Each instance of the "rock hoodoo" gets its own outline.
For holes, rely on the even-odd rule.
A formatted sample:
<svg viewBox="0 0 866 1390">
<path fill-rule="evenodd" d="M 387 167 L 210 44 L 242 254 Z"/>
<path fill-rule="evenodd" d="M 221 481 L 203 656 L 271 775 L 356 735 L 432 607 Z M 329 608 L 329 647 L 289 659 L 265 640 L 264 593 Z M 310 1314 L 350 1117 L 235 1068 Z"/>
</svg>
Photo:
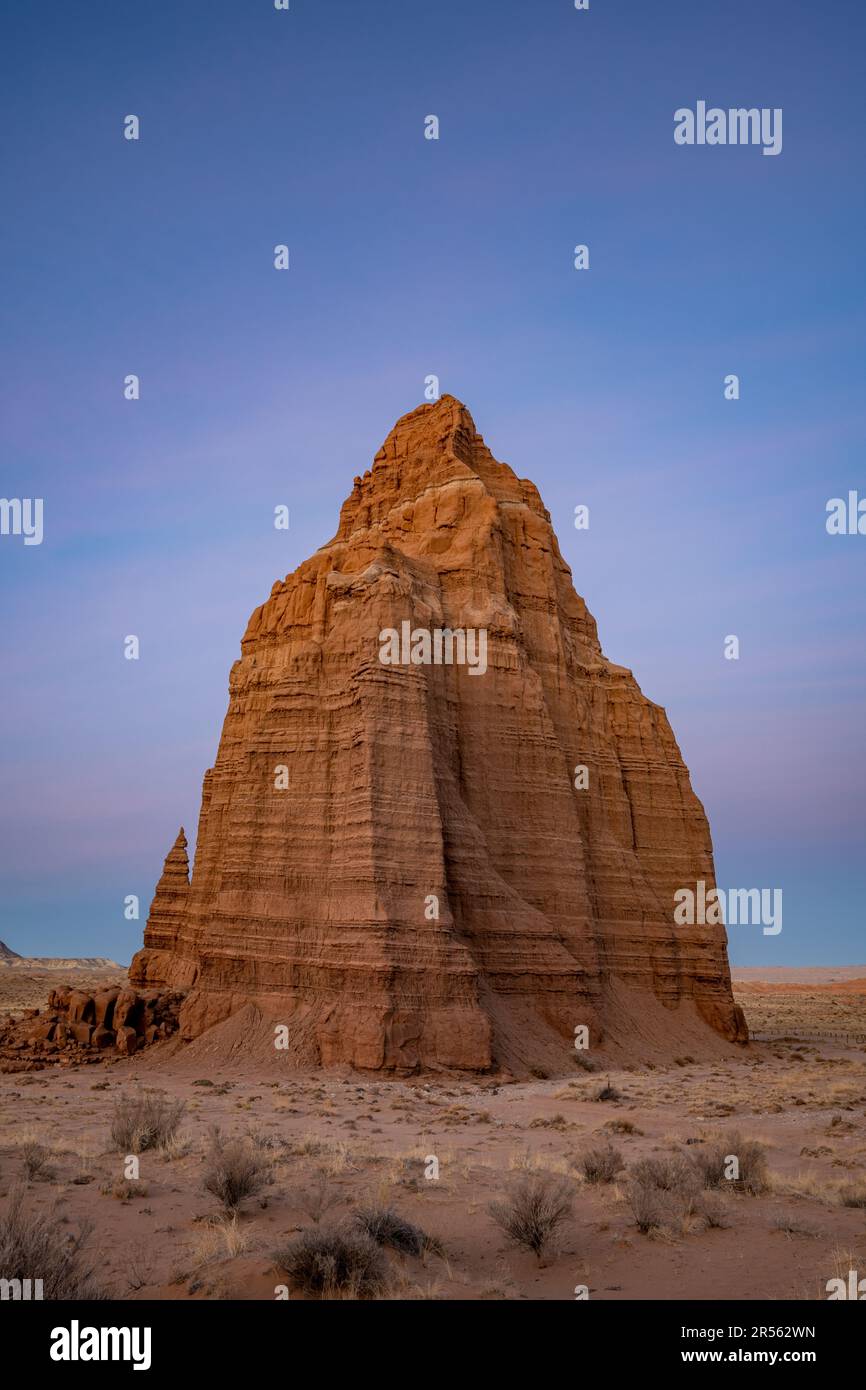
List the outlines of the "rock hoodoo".
<svg viewBox="0 0 866 1390">
<path fill-rule="evenodd" d="M 192 880 L 182 831 L 166 861 L 130 980 L 137 989 L 185 991 L 179 1029 L 188 1040 L 250 1006 L 284 1027 L 293 1060 L 405 1072 L 424 1067 L 545 1069 L 574 1057 L 575 1029 L 587 1027 L 591 1046 L 636 1052 L 662 1037 L 745 1040 L 744 1018 L 733 1001 L 723 927 L 674 925 L 675 890 L 715 879 L 709 829 L 664 711 L 642 695 L 631 673 L 603 656 L 593 619 L 575 590 L 538 490 L 492 456 L 461 402 L 448 395 L 401 418 L 343 506 L 336 536 L 284 580 L 252 615 L 231 675 L 229 706 L 214 767 L 205 774 Z M 383 660 L 388 632 L 401 638 Z"/>
</svg>

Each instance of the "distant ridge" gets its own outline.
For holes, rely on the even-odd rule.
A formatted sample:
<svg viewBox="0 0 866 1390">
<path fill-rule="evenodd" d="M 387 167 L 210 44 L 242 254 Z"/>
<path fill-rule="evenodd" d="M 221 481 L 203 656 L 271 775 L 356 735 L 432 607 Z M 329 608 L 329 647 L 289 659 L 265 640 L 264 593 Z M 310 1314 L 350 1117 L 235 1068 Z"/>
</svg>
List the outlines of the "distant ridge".
<svg viewBox="0 0 866 1390">
<path fill-rule="evenodd" d="M 59 969 L 115 969 L 120 971 L 125 968 L 109 958 L 101 957 L 25 957 L 13 951 L 4 942 L 0 941 L 0 968 Z"/>
<path fill-rule="evenodd" d="M 866 964 L 833 967 L 827 966 L 784 967 L 731 967 L 732 981 L 745 983 L 752 982 L 800 984 L 827 984 L 866 979 Z"/>
</svg>

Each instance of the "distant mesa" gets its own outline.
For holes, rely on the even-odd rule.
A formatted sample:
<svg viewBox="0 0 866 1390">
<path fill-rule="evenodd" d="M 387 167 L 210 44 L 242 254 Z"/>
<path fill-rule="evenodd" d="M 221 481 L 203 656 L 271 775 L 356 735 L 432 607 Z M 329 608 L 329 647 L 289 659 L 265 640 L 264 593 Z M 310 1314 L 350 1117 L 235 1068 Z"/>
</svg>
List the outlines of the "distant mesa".
<svg viewBox="0 0 866 1390">
<path fill-rule="evenodd" d="M 13 951 L 4 942 L 0 941 L 0 968 L 27 968 L 33 970 L 70 970 L 79 969 L 123 971 L 123 967 L 113 960 L 102 957 L 37 957 L 23 956 Z"/>
<path fill-rule="evenodd" d="M 800 985 L 804 986 L 861 983 L 866 982 L 866 964 L 843 966 L 815 966 L 793 967 L 788 966 L 762 967 L 732 967 L 732 979 L 738 983 L 759 983 Z"/>
</svg>

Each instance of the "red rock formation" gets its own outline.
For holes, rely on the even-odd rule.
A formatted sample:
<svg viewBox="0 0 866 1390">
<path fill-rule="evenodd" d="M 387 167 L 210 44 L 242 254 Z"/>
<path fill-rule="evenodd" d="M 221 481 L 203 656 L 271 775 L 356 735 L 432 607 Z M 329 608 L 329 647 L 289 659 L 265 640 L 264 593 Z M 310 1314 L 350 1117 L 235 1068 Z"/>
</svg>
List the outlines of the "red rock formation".
<svg viewBox="0 0 866 1390">
<path fill-rule="evenodd" d="M 179 929 L 184 921 L 189 899 L 189 863 L 185 833 L 182 826 L 173 845 L 165 860 L 162 874 L 157 884 L 147 923 L 145 938 L 149 954 L 148 971 L 158 976 L 160 956 L 172 957 L 176 950 Z M 192 970 L 187 978 L 176 960 L 167 960 L 166 969 L 171 968 L 178 977 L 179 988 L 187 987 L 195 976 Z M 146 981 L 146 974 L 140 974 L 138 978 Z M 139 965 L 144 964 L 138 956 Z"/>
<path fill-rule="evenodd" d="M 712 1030 L 729 1040 L 746 1038 L 745 1023 L 732 998 L 723 927 L 673 925 L 674 891 L 714 877 L 709 828 L 663 709 L 644 698 L 630 672 L 603 657 L 594 621 L 573 585 L 537 488 L 491 456 L 463 404 L 447 396 L 402 417 L 342 508 L 337 536 L 284 580 L 252 615 L 230 678 L 230 703 L 214 768 L 206 774 L 191 885 L 182 832 L 168 858 L 131 976 L 133 984 L 189 991 L 181 1012 L 181 1034 L 190 1039 L 253 1002 L 287 1026 L 292 1056 L 299 1061 L 404 1071 L 424 1066 L 474 1069 L 557 1065 L 573 1053 L 574 1028 L 587 1024 L 591 1043 L 640 1050 L 648 1038 Z M 409 620 L 413 629 L 477 629 L 487 633 L 486 673 L 458 665 L 383 665 L 379 633 Z M 588 767 L 588 788 L 573 785 L 577 764 Z"/>
<path fill-rule="evenodd" d="M 148 1044 L 169 1038 L 177 1029 L 182 993 L 163 990 L 153 990 L 140 995 L 130 988 L 110 987 L 93 995 L 64 985 L 50 990 L 46 1010 L 26 1010 L 20 1018 L 8 1019 L 0 1023 L 0 1071 L 28 1070 L 50 1064 L 67 1064 L 99 1061 L 101 1054 L 114 1053 L 129 1056 Z"/>
</svg>

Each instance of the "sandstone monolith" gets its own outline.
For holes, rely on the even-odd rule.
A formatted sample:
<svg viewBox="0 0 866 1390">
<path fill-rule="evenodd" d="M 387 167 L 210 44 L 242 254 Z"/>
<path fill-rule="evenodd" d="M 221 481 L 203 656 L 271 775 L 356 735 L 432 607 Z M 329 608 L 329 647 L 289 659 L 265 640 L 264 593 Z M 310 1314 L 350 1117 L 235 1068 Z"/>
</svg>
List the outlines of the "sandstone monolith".
<svg viewBox="0 0 866 1390">
<path fill-rule="evenodd" d="M 235 1015 L 282 1024 L 285 1059 L 301 1065 L 342 1065 L 404 1074 L 420 1069 L 549 1071 L 574 1061 L 575 1030 L 587 1029 L 590 1048 L 634 1054 L 709 1040 L 745 1041 L 745 1022 L 732 997 L 723 926 L 674 924 L 675 890 L 715 881 L 709 826 L 663 709 L 644 697 L 630 671 L 605 659 L 587 605 L 578 597 L 538 490 L 492 456 L 462 403 L 448 395 L 401 418 L 343 506 L 336 536 L 283 580 L 251 618 L 230 678 L 229 705 L 214 766 L 206 773 L 191 881 L 182 831 L 168 857 L 130 978 L 134 988 L 184 990 L 180 1036 L 191 1040 Z M 485 669 L 463 663 L 456 633 L 485 634 Z M 408 664 L 380 659 L 406 623 L 412 642 Z"/>
</svg>

